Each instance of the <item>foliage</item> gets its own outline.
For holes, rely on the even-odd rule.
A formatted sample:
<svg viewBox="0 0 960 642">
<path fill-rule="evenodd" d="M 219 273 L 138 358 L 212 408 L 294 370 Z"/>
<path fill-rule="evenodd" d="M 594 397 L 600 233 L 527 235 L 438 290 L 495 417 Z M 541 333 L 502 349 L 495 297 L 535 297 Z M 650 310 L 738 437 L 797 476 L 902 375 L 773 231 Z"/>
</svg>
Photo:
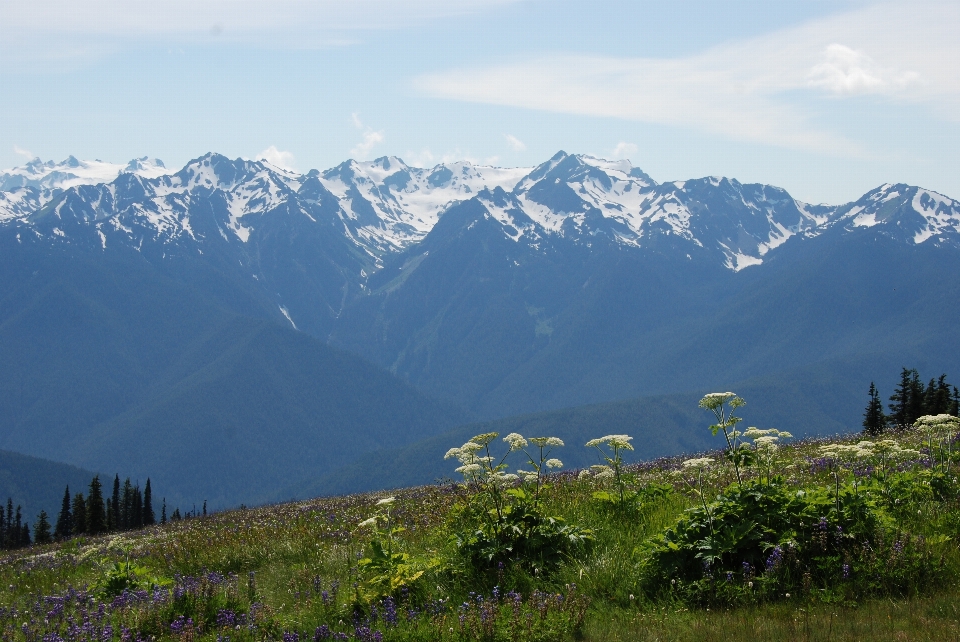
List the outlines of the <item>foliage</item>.
<svg viewBox="0 0 960 642">
<path fill-rule="evenodd" d="M 463 475 L 471 494 L 461 513 L 465 526 L 453 535 L 457 548 L 475 570 L 501 568 L 504 564 L 517 565 L 538 573 L 555 569 L 569 553 L 584 549 L 593 538 L 592 532 L 579 526 L 566 524 L 564 518 L 546 514 L 541 503 L 545 469 L 562 467 L 561 461 L 549 457 L 549 448 L 563 446 L 563 442 L 556 437 L 535 437 L 528 440 L 517 433 L 512 433 L 503 439 L 510 447 L 498 461 L 491 455 L 490 444 L 499 436 L 496 432 L 476 436 L 459 448 L 449 449 L 446 458 L 456 457 L 462 465 L 456 469 Z M 513 452 L 524 452 L 533 471 L 518 470 L 518 474 L 506 473 L 506 457 Z M 536 458 L 525 451 L 531 442 L 539 449 Z"/>
</svg>

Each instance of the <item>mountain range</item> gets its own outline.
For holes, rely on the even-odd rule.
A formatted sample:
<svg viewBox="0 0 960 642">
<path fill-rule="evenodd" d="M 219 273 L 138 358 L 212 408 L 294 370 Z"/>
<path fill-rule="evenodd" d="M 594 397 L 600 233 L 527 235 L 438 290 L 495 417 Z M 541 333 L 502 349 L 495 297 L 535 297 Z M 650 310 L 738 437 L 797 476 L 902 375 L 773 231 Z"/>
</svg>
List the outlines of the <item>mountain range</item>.
<svg viewBox="0 0 960 642">
<path fill-rule="evenodd" d="M 138 159 L 125 166 L 80 161 L 40 162 L 0 173 L 0 436 L 0 447 L 98 470 L 136 471 L 174 489 L 173 498 L 224 504 L 262 500 L 323 477 L 379 448 L 408 448 L 462 424 L 641 398 L 653 405 L 738 382 L 771 383 L 800 395 L 796 415 L 780 416 L 781 427 L 805 434 L 858 426 L 863 399 L 832 403 L 811 426 L 800 408 L 818 406 L 823 387 L 804 391 L 803 380 L 845 373 L 844 391 L 865 389 L 872 379 L 889 387 L 902 364 L 935 374 L 958 371 L 960 348 L 956 332 L 960 282 L 960 202 L 920 187 L 887 183 L 842 206 L 798 202 L 781 188 L 716 177 L 660 183 L 629 163 L 561 152 L 535 168 L 492 168 L 461 162 L 421 170 L 389 157 L 300 174 L 262 162 L 206 154 L 173 173 L 154 159 Z M 694 430 L 685 417 L 672 430 Z"/>
</svg>

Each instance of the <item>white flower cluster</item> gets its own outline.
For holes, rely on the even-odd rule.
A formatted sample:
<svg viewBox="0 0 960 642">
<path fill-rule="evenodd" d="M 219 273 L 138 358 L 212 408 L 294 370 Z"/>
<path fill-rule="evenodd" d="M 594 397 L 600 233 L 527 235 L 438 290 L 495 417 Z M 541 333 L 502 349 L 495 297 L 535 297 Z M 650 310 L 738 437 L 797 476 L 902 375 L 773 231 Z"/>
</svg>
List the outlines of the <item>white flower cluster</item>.
<svg viewBox="0 0 960 642">
<path fill-rule="evenodd" d="M 820 454 L 824 456 L 840 460 L 852 460 L 868 458 L 873 456 L 875 447 L 873 442 L 864 440 L 854 444 L 829 444 L 819 447 Z"/>
<path fill-rule="evenodd" d="M 634 450 L 631 444 L 629 443 L 633 438 L 627 435 L 608 435 L 601 438 L 591 440 L 586 443 L 586 447 L 598 447 L 603 444 L 605 444 L 611 448 L 623 450 Z"/>
<path fill-rule="evenodd" d="M 519 451 L 528 446 L 527 440 L 521 435 L 517 433 L 511 433 L 502 440 L 509 445 L 511 451 Z"/>
<path fill-rule="evenodd" d="M 715 460 L 709 457 L 703 457 L 701 458 L 696 458 L 685 460 L 682 465 L 686 469 L 706 469 L 715 464 Z"/>
<path fill-rule="evenodd" d="M 595 478 L 601 480 L 608 479 L 612 479 L 615 477 L 615 473 L 612 467 L 605 465 L 593 465 L 589 468 L 593 471 Z"/>
<path fill-rule="evenodd" d="M 917 419 L 914 426 L 920 428 L 951 429 L 957 429 L 960 425 L 960 418 L 947 414 L 941 414 L 937 415 L 926 415 Z"/>
<path fill-rule="evenodd" d="M 720 393 L 709 393 L 702 398 L 699 403 L 699 407 L 710 410 L 714 410 L 721 407 L 726 402 L 739 399 L 735 393 L 731 392 L 724 392 Z"/>
<path fill-rule="evenodd" d="M 535 445 L 542 448 L 545 447 L 561 447 L 565 445 L 563 441 L 556 437 L 532 437 L 529 441 Z"/>
</svg>

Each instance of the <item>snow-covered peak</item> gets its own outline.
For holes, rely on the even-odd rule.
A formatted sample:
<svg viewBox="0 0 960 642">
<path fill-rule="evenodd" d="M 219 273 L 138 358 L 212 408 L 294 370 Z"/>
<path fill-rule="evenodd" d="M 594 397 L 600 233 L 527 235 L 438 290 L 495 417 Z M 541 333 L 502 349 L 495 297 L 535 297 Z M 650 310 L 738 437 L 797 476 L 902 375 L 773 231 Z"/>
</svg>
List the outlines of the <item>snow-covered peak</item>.
<svg viewBox="0 0 960 642">
<path fill-rule="evenodd" d="M 918 187 L 901 184 L 884 184 L 861 197 L 858 201 L 838 208 L 839 220 L 846 230 L 875 227 L 884 233 L 917 244 L 932 241 L 936 243 L 951 242 L 955 244 L 960 242 L 960 203 L 941 194 Z"/>
<path fill-rule="evenodd" d="M 159 159 L 144 157 L 132 160 L 126 164 L 111 163 L 98 160 L 89 161 L 76 159 L 73 155 L 61 162 L 46 161 L 36 158 L 22 166 L 0 171 L 0 191 L 8 192 L 17 188 L 32 187 L 41 190 L 66 189 L 80 185 L 92 185 L 111 182 L 122 173 L 131 173 L 147 178 L 154 178 L 171 173 Z"/>
</svg>

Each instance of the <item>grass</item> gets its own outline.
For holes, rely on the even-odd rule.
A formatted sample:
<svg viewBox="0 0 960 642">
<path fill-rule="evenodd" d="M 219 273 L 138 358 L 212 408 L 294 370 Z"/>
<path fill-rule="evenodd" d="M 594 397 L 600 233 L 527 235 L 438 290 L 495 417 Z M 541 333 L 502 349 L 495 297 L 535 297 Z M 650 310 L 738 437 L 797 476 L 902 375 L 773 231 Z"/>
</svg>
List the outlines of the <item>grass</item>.
<svg viewBox="0 0 960 642">
<path fill-rule="evenodd" d="M 632 465 L 634 487 L 667 482 L 675 491 L 627 514 L 591 498 L 599 483 L 567 472 L 552 476 L 544 497 L 544 512 L 592 529 L 596 538 L 590 552 L 566 560 L 554 573 L 539 575 L 507 567 L 496 575 L 476 576 L 458 557 L 449 535 L 456 526 L 453 510 L 467 499 L 466 489 L 454 484 L 396 490 L 393 517 L 405 530 L 397 535 L 399 547 L 427 569 L 418 589 L 424 598 L 418 603 L 399 598 L 396 626 L 391 626 L 383 603 L 366 632 L 363 621 L 354 622 L 351 607 L 361 575 L 358 560 L 368 552 L 370 532 L 357 525 L 378 511 L 376 502 L 387 493 L 353 495 L 223 512 L 118 535 L 80 538 L 5 554 L 0 560 L 0 638 L 4 641 L 132 640 L 141 639 L 278 640 L 289 642 L 323 638 L 323 625 L 359 640 L 443 639 L 724 640 L 960 640 L 960 503 L 923 496 L 891 511 L 892 530 L 926 540 L 944 581 L 882 595 L 859 595 L 853 590 L 812 590 L 789 597 L 760 596 L 744 587 L 737 607 L 698 607 L 672 596 L 666 576 L 658 593 L 650 594 L 646 552 L 650 542 L 699 501 L 679 457 Z M 777 470 L 795 488 L 831 487 L 831 470 L 814 464 L 825 441 L 855 443 L 859 435 L 844 439 L 804 441 L 782 448 Z M 130 563 L 131 591 L 116 597 L 103 590 L 118 564 Z M 720 467 L 706 479 L 704 491 L 710 498 L 734 481 L 730 467 Z M 897 436 L 904 446 L 922 447 L 919 432 Z M 491 617 L 501 624 L 485 639 L 481 631 Z M 137 592 L 132 589 L 152 583 L 164 588 Z M 580 605 L 587 610 L 581 626 L 576 626 Z M 502 587 L 496 599 L 490 596 L 495 583 Z"/>
</svg>

